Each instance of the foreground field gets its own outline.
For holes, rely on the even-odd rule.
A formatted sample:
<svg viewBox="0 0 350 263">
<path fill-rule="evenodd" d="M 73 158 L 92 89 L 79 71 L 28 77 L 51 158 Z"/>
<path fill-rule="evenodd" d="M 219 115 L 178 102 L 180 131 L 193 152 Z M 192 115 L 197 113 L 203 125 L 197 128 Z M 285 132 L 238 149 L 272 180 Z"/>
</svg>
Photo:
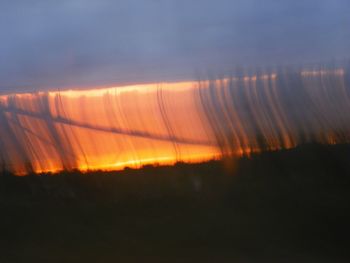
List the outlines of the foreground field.
<svg viewBox="0 0 350 263">
<path fill-rule="evenodd" d="M 237 160 L 214 161 L 196 165 L 178 164 L 174 167 L 145 167 L 140 170 L 127 169 L 121 172 L 107 173 L 99 172 L 82 175 L 78 172 L 56 175 L 17 177 L 6 174 L 0 177 L 0 262 L 212 262 L 346 262 L 350 259 L 348 249 L 349 234 L 346 230 L 350 219 L 350 145 L 327 146 L 305 145 L 292 150 L 267 153 Z"/>
</svg>

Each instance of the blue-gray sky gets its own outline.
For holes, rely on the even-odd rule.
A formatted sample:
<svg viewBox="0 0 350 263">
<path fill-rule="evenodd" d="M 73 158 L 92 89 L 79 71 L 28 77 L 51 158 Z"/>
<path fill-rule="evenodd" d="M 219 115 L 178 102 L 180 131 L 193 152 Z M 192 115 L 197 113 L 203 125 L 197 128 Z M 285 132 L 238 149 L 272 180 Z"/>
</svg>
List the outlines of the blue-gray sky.
<svg viewBox="0 0 350 263">
<path fill-rule="evenodd" d="M 349 58 L 350 44 L 350 0 L 114 0 L 66 0 L 56 1 L 44 0 L 32 1 L 0 0 L 0 93 L 60 88 L 76 86 L 88 86 L 105 85 L 118 83 L 169 80 L 194 77 L 196 71 L 209 69 L 226 70 L 236 65 L 266 65 L 304 63 Z"/>
</svg>

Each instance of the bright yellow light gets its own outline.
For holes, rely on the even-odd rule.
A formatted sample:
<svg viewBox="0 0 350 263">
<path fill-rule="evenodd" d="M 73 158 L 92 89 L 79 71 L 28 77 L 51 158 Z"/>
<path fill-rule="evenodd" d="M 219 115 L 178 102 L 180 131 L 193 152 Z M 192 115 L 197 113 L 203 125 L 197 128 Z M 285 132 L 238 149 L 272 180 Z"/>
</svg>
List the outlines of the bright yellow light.
<svg viewBox="0 0 350 263">
<path fill-rule="evenodd" d="M 277 73 L 245 76 L 240 78 L 226 78 L 219 80 L 131 85 L 127 86 L 95 89 L 56 91 L 6 95 L 0 96 L 0 138 L 5 168 L 17 174 L 25 174 L 32 171 L 37 173 L 76 169 L 83 171 L 96 170 L 118 170 L 127 167 L 138 168 L 148 164 L 173 164 L 178 161 L 189 162 L 200 162 L 221 157 L 225 155 L 247 155 L 264 150 L 275 150 L 294 147 L 301 141 L 300 134 L 322 143 L 337 143 L 340 137 L 333 129 L 337 128 L 347 130 L 350 121 L 345 113 L 350 111 L 350 104 L 344 82 L 344 70 L 301 71 L 302 92 L 307 96 L 314 118 L 306 118 L 305 112 L 300 112 L 301 105 L 294 101 L 295 110 L 283 102 L 289 99 L 284 93 L 286 87 L 280 87 Z M 335 95 L 337 99 L 337 105 L 333 104 Z"/>
</svg>

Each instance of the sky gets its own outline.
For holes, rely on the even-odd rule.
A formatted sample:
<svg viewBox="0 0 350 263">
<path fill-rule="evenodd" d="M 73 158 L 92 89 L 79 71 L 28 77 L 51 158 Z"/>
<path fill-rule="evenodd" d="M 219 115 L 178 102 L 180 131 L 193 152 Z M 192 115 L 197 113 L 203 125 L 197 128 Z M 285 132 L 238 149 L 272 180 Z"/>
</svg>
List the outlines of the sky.
<svg viewBox="0 0 350 263">
<path fill-rule="evenodd" d="M 0 93 L 4 94 L 8 93 L 80 87 L 104 86 L 126 83 L 151 82 L 193 79 L 197 72 L 209 70 L 220 71 L 229 70 L 236 66 L 284 65 L 344 59 L 349 59 L 350 42 L 350 0 L 185 0 L 66 0 L 59 1 L 41 0 L 22 1 L 10 0 L 0 0 Z"/>
</svg>

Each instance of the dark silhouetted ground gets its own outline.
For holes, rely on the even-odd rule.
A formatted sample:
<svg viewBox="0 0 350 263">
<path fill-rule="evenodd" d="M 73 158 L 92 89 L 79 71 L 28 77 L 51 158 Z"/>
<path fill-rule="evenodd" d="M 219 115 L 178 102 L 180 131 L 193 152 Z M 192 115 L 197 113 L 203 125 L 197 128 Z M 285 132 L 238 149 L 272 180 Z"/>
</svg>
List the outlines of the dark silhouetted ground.
<svg viewBox="0 0 350 263">
<path fill-rule="evenodd" d="M 140 170 L 127 169 L 121 172 L 64 173 L 54 176 L 37 176 L 17 177 L 6 175 L 0 176 L 0 263 L 31 262 L 169 262 L 349 262 L 349 233 L 347 229 L 350 222 L 350 145 L 327 146 L 305 145 L 292 150 L 266 153 L 238 160 L 215 161 L 201 164 L 178 164 L 173 167 L 145 167 Z"/>
</svg>

